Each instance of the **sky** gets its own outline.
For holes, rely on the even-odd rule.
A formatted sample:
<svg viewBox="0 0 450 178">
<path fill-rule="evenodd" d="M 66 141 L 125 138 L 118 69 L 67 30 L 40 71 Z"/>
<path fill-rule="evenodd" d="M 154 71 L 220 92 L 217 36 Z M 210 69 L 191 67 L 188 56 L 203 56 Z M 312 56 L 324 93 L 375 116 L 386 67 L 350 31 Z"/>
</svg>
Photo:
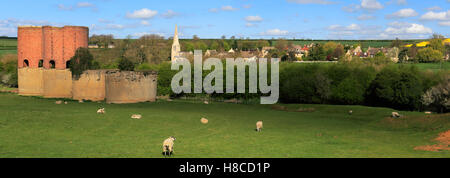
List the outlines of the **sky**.
<svg viewBox="0 0 450 178">
<path fill-rule="evenodd" d="M 180 38 L 192 38 L 194 34 L 202 38 L 220 38 L 224 35 L 228 38 L 232 36 L 238 38 L 267 39 L 271 38 L 304 39 L 396 39 L 419 39 L 428 38 L 435 33 L 450 37 L 450 0 L 172 0 L 168 1 L 156 0 L 13 0 L 0 0 L 0 36 L 17 36 L 17 26 L 24 25 L 43 25 L 62 26 L 67 25 L 88 26 L 91 34 L 113 34 L 115 38 L 125 38 L 129 36 L 135 38 L 148 34 L 158 34 L 167 38 L 173 36 L 175 25 L 178 25 Z"/>
</svg>

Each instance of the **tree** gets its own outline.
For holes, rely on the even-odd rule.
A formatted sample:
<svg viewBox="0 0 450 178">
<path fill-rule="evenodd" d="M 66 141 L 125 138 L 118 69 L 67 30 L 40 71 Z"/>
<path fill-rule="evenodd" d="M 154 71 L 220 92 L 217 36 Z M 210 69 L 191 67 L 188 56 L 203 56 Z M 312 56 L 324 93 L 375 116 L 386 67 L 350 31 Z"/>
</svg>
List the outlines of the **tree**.
<svg viewBox="0 0 450 178">
<path fill-rule="evenodd" d="M 428 48 L 421 49 L 418 51 L 417 58 L 419 61 L 420 62 L 428 63 L 429 62 L 438 62 L 442 60 L 443 59 L 443 55 L 440 51 L 432 49 L 431 47 L 426 47 Z"/>
<path fill-rule="evenodd" d="M 402 49 L 399 54 L 399 62 L 404 63 L 402 62 L 407 62 L 408 58 L 407 60 L 408 57 L 407 54 L 408 56 L 407 52 L 408 54 L 408 49 Z"/>
<path fill-rule="evenodd" d="M 344 46 L 340 44 L 338 44 L 334 51 L 332 55 L 333 57 L 338 59 L 342 57 L 342 55 L 343 57 L 345 53 Z"/>
<path fill-rule="evenodd" d="M 92 56 L 87 48 L 78 48 L 75 53 L 75 54 L 70 60 L 70 68 L 73 77 L 77 78 L 86 70 L 94 69 L 98 67 L 93 63 L 93 56 Z"/>
<path fill-rule="evenodd" d="M 450 77 L 446 77 L 443 82 L 438 85 L 433 87 L 426 92 L 422 97 L 422 104 L 433 107 L 438 111 L 442 113 L 446 111 L 446 110 L 450 110 Z"/>
<path fill-rule="evenodd" d="M 401 48 L 402 44 L 403 44 L 402 41 L 397 38 L 391 43 L 391 47 L 394 47 Z"/>
<path fill-rule="evenodd" d="M 437 50 L 443 53 L 445 53 L 445 47 L 443 43 L 443 40 L 438 38 L 436 39 L 431 39 L 430 42 L 429 47 L 430 47 L 435 50 Z"/>
<path fill-rule="evenodd" d="M 416 58 L 418 52 L 418 48 L 417 48 L 416 44 L 413 44 L 408 50 L 408 56 L 414 59 L 415 62 L 419 62 L 418 61 Z"/>
<path fill-rule="evenodd" d="M 317 44 L 311 48 L 309 54 L 308 59 L 310 60 L 317 61 L 321 61 L 326 59 L 326 55 L 322 45 L 318 44 Z"/>
<path fill-rule="evenodd" d="M 134 71 L 134 66 L 133 62 L 129 60 L 125 57 L 122 57 L 119 62 L 118 67 L 120 71 Z"/>
</svg>

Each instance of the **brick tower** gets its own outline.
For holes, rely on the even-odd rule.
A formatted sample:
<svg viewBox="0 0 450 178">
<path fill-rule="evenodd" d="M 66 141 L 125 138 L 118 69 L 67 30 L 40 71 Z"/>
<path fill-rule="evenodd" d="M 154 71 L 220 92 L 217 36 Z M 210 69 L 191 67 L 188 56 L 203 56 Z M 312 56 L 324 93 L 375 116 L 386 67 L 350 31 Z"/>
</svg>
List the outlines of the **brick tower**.
<svg viewBox="0 0 450 178">
<path fill-rule="evenodd" d="M 18 29 L 18 67 L 21 68 L 25 67 L 36 68 L 42 67 L 46 69 L 54 68 L 57 69 L 66 69 L 68 62 L 75 52 L 77 48 L 81 47 L 88 48 L 88 42 L 89 31 L 88 27 L 74 26 L 54 27 L 50 26 L 20 26 Z"/>
</svg>

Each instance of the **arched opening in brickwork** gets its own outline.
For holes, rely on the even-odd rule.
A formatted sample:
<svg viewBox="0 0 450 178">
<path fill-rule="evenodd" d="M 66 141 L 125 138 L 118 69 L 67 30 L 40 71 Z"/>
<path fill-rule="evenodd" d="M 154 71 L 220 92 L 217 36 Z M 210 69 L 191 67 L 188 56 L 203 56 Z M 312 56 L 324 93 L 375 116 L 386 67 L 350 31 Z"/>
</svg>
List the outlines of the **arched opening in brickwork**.
<svg viewBox="0 0 450 178">
<path fill-rule="evenodd" d="M 42 59 L 40 60 L 39 61 L 38 66 L 39 68 L 43 67 L 44 60 Z"/>
<path fill-rule="evenodd" d="M 23 67 L 29 67 L 29 62 L 26 58 L 23 62 Z"/>
<path fill-rule="evenodd" d="M 66 69 L 70 68 L 70 60 L 69 60 L 67 61 L 66 62 Z"/>
<path fill-rule="evenodd" d="M 54 69 L 56 65 L 54 60 L 50 60 L 49 62 L 51 70 L 52 69 Z"/>
</svg>

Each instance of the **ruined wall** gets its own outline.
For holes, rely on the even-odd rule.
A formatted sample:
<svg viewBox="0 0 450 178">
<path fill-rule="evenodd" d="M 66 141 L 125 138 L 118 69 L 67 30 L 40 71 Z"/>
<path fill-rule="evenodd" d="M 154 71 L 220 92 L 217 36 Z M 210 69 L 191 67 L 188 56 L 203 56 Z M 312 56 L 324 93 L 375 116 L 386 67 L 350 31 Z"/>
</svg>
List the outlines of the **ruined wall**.
<svg viewBox="0 0 450 178">
<path fill-rule="evenodd" d="M 106 74 L 106 103 L 131 103 L 152 101 L 156 101 L 156 95 L 157 77 L 156 73 L 131 72 L 108 71 Z"/>
<path fill-rule="evenodd" d="M 45 69 L 43 73 L 44 87 L 43 91 L 43 96 L 46 98 L 72 98 L 72 75 L 70 70 L 68 69 L 63 70 L 55 69 Z"/>
<path fill-rule="evenodd" d="M 19 91 L 19 95 L 28 96 L 42 96 L 44 93 L 44 82 L 43 77 L 44 69 L 40 68 L 19 68 L 18 71 L 18 79 Z"/>
<path fill-rule="evenodd" d="M 104 70 L 88 70 L 83 73 L 79 78 L 80 79 L 73 79 L 72 90 L 73 99 L 78 100 L 82 100 L 101 101 L 105 99 L 105 84 L 106 76 L 105 78 L 106 71 Z"/>
</svg>

